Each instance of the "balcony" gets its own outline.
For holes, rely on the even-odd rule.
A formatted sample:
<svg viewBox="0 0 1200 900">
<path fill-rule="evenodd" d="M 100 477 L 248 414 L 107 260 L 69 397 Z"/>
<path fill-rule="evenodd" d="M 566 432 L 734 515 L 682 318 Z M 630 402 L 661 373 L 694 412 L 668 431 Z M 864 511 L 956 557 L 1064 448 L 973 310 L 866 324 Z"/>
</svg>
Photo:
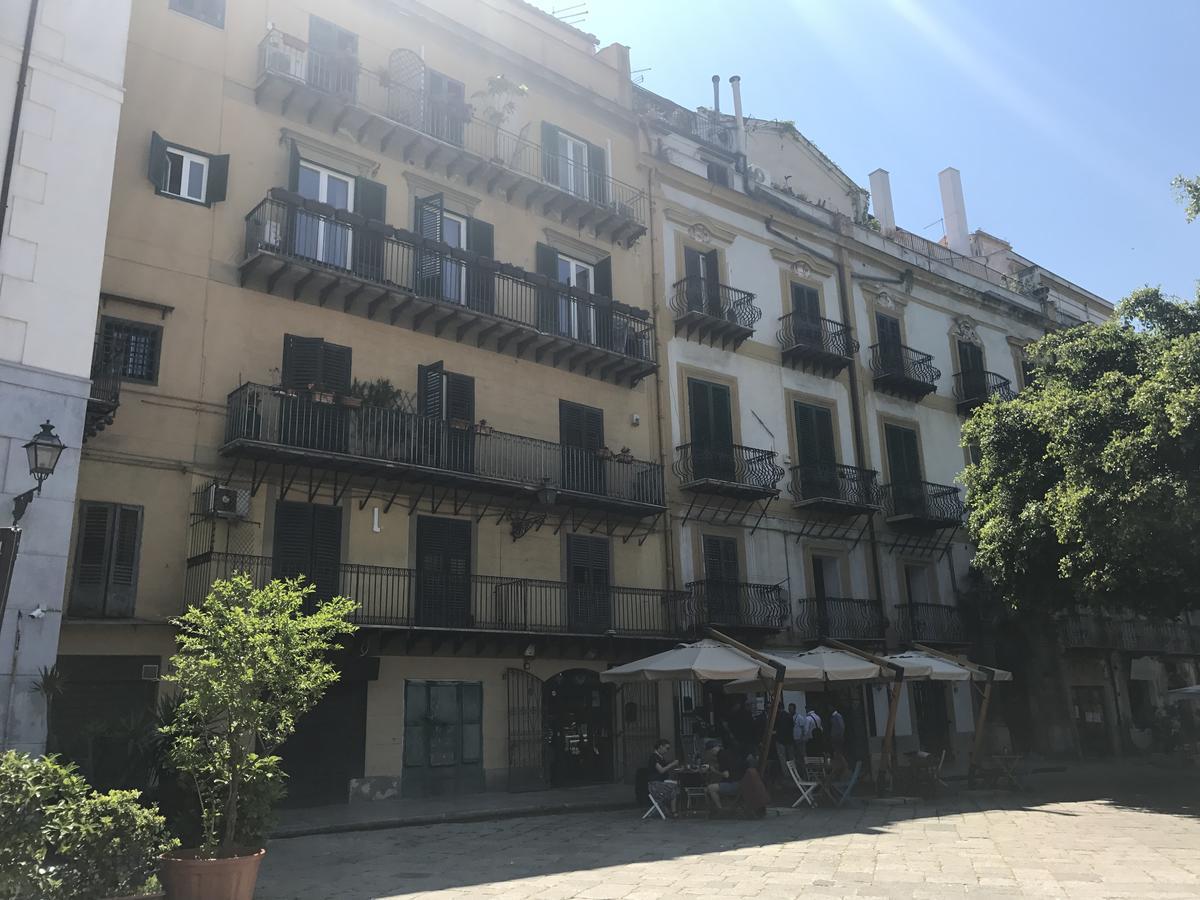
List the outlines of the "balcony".
<svg viewBox="0 0 1200 900">
<path fill-rule="evenodd" d="M 1064 618 L 1060 624 L 1060 631 L 1065 647 L 1075 649 L 1121 650 L 1137 653 L 1153 653 L 1200 656 L 1200 627 L 1186 622 L 1113 617 L 1082 614 Z"/>
<path fill-rule="evenodd" d="M 318 203 L 278 188 L 246 216 L 245 256 L 240 268 L 241 284 L 295 300 L 305 299 L 412 329 L 594 377 L 632 386 L 657 368 L 654 330 L 646 312 L 501 263 Z"/>
<path fill-rule="evenodd" d="M 984 371 L 968 371 L 956 373 L 953 377 L 954 383 L 954 395 L 957 402 L 957 410 L 960 415 L 968 415 L 975 409 L 994 397 L 1006 402 L 1015 399 L 1016 393 L 1010 380 L 995 373 Z"/>
<path fill-rule="evenodd" d="M 113 423 L 116 412 L 120 404 L 121 383 L 124 367 L 124 351 L 107 345 L 99 338 L 94 345 L 90 375 L 91 383 L 86 407 L 83 440 L 93 437 Z"/>
<path fill-rule="evenodd" d="M 352 620 L 362 627 L 481 632 L 504 634 L 626 637 L 675 640 L 690 635 L 691 614 L 685 592 L 629 587 L 585 588 L 563 582 L 514 577 L 467 574 L 459 576 L 431 575 L 414 569 L 344 563 L 337 568 L 335 585 L 324 585 L 319 594 L 347 596 L 359 604 Z M 259 587 L 273 578 L 273 560 L 267 556 L 207 552 L 188 559 L 185 580 L 185 603 L 196 604 L 204 597 L 213 580 L 242 571 Z"/>
<path fill-rule="evenodd" d="M 831 465 L 799 465 L 791 467 L 790 490 L 795 508 L 852 515 L 859 515 L 871 512 L 879 508 L 881 504 L 878 481 L 878 473 L 873 470 L 835 464 Z"/>
<path fill-rule="evenodd" d="M 791 313 L 781 317 L 778 338 L 781 347 L 783 363 L 791 367 L 835 377 L 850 364 L 859 350 L 859 342 L 852 336 L 848 326 L 828 319 L 820 318 L 816 319 L 799 317 Z"/>
<path fill-rule="evenodd" d="M 673 470 L 679 479 L 683 490 L 697 493 L 714 494 L 744 500 L 768 500 L 778 496 L 779 490 L 776 486 L 786 471 L 775 463 L 776 452 L 735 445 L 724 447 L 703 447 L 693 444 L 678 446 Z"/>
<path fill-rule="evenodd" d="M 795 620 L 795 629 L 797 636 L 804 640 L 819 640 L 830 638 L 845 641 L 882 642 L 885 636 L 885 622 L 879 605 L 875 600 L 863 599 L 826 597 L 822 598 L 806 598 L 799 601 L 800 611 Z"/>
<path fill-rule="evenodd" d="M 898 344 L 893 345 L 875 344 L 870 347 L 872 368 L 876 390 L 916 402 L 935 391 L 942 372 L 932 365 L 932 355 Z"/>
<path fill-rule="evenodd" d="M 920 482 L 898 482 L 881 486 L 882 504 L 886 521 L 893 525 L 905 525 L 918 528 L 937 529 L 956 527 L 962 524 L 965 509 L 959 489 L 955 486 Z"/>
<path fill-rule="evenodd" d="M 715 580 L 704 580 L 686 584 L 699 624 L 734 629 L 761 630 L 780 630 L 787 626 L 789 606 L 780 586 L 774 585 L 730 582 Z"/>
<path fill-rule="evenodd" d="M 385 66 L 367 69 L 356 56 L 315 51 L 302 40 L 272 28 L 258 45 L 257 104 L 333 133 L 345 133 L 359 143 L 406 164 L 414 164 L 448 178 L 458 178 L 475 190 L 484 190 L 575 229 L 629 247 L 646 232 L 647 199 L 643 191 L 476 117 L 468 103 L 439 100 L 427 94 L 425 65 L 417 53 L 403 48 L 392 51 Z"/>
<path fill-rule="evenodd" d="M 761 318 L 762 312 L 754 303 L 754 294 L 691 275 L 674 283 L 670 305 L 675 315 L 675 335 L 683 333 L 688 340 L 695 338 L 702 343 L 707 340 L 711 347 L 719 340 L 723 349 L 735 349 L 754 333 L 754 324 Z"/>
<path fill-rule="evenodd" d="M 970 642 L 966 623 L 958 607 L 935 603 L 904 603 L 896 607 L 897 629 L 905 641 L 930 644 L 964 645 Z"/>
<path fill-rule="evenodd" d="M 554 495 L 553 506 L 607 511 L 637 518 L 660 514 L 665 507 L 661 465 L 618 456 L 605 459 L 595 451 L 498 431 L 481 424 L 440 420 L 400 410 L 361 405 L 348 406 L 332 398 L 249 383 L 229 393 L 223 455 L 286 466 L 303 465 L 348 476 L 394 483 L 409 482 L 421 487 L 450 488 L 532 503 L 548 490 Z"/>
<path fill-rule="evenodd" d="M 682 107 L 643 88 L 634 86 L 634 110 L 673 131 L 731 155 L 736 154 L 736 130 L 721 120 L 720 116 L 703 115 L 695 111 Z"/>
</svg>

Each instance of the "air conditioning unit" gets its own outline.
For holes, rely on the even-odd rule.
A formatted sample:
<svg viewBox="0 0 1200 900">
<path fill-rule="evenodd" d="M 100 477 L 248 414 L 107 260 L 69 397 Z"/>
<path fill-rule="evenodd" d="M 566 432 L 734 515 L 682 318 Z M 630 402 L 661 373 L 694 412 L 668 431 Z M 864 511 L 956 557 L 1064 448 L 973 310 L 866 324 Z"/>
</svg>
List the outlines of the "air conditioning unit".
<svg viewBox="0 0 1200 900">
<path fill-rule="evenodd" d="M 770 185 L 770 177 L 766 170 L 760 166 L 751 164 L 749 167 L 749 174 L 752 180 L 757 183 L 763 185 Z"/>
<path fill-rule="evenodd" d="M 209 488 L 207 510 L 209 514 L 219 518 L 236 519 L 242 519 L 248 517 L 250 504 L 250 491 L 240 490 L 214 484 Z"/>
<path fill-rule="evenodd" d="M 158 681 L 160 676 L 160 667 L 155 664 L 141 665 L 141 680 L 146 681 Z"/>
</svg>

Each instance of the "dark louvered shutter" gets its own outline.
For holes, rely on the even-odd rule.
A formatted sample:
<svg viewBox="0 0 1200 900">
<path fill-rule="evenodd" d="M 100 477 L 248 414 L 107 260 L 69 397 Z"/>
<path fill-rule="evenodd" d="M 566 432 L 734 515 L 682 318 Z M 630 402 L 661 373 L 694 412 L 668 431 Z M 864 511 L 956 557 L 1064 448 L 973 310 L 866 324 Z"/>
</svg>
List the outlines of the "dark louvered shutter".
<svg viewBox="0 0 1200 900">
<path fill-rule="evenodd" d="M 607 257 L 594 265 L 594 293 L 600 296 L 609 298 L 613 298 L 612 275 L 612 262 L 611 257 Z"/>
<path fill-rule="evenodd" d="M 459 420 L 467 422 L 475 422 L 475 383 L 472 377 L 455 373 L 447 373 L 445 378 L 446 398 L 446 418 L 450 420 Z"/>
<path fill-rule="evenodd" d="M 603 410 L 563 400 L 560 400 L 560 441 L 564 446 L 580 448 L 588 450 L 596 450 L 604 446 Z"/>
<path fill-rule="evenodd" d="M 555 185 L 560 185 L 560 167 L 561 163 L 559 155 L 559 129 L 551 123 L 543 121 L 541 127 L 541 141 L 543 172 L 543 178 L 548 182 Z"/>
<path fill-rule="evenodd" d="M 721 292 L 719 270 L 719 258 L 718 251 L 712 250 L 705 253 L 703 257 L 703 274 L 705 289 L 705 298 L 709 308 L 710 314 L 719 317 L 723 314 L 721 299 Z"/>
<path fill-rule="evenodd" d="M 156 132 L 152 132 L 149 152 L 148 171 L 148 178 L 157 190 L 165 190 L 167 183 L 168 162 L 167 155 L 167 142 Z"/>
<path fill-rule="evenodd" d="M 605 150 L 599 146 L 588 144 L 588 161 L 589 195 L 592 202 L 601 205 L 607 205 L 609 201 L 608 190 L 607 160 Z"/>
<path fill-rule="evenodd" d="M 295 140 L 290 140 L 289 146 L 288 190 L 294 193 L 299 192 L 299 178 L 301 158 L 300 150 Z"/>
<path fill-rule="evenodd" d="M 354 203 L 355 212 L 368 219 L 373 219 L 380 222 L 385 222 L 387 217 L 386 207 L 387 189 L 384 184 L 360 176 L 355 179 Z"/>
<path fill-rule="evenodd" d="M 276 508 L 273 543 L 273 578 L 290 578 L 303 575 L 311 579 L 310 558 L 310 547 L 312 528 L 311 508 L 308 504 L 284 501 L 279 501 Z"/>
<path fill-rule="evenodd" d="M 324 342 L 322 347 L 321 370 L 321 384 L 324 390 L 344 395 L 350 392 L 352 381 L 352 351 L 350 347 Z"/>
<path fill-rule="evenodd" d="M 107 572 L 110 553 L 111 526 L 114 510 L 110 504 L 82 502 L 80 508 L 75 567 L 70 604 L 71 615 L 87 617 L 103 615 L 107 581 Z"/>
<path fill-rule="evenodd" d="M 885 436 L 890 478 L 895 483 L 914 483 L 923 481 L 916 433 L 913 429 L 890 425 L 885 425 Z"/>
<path fill-rule="evenodd" d="M 795 412 L 798 450 L 801 465 L 810 466 L 831 466 L 836 464 L 836 456 L 831 412 L 828 408 L 799 403 L 795 403 Z"/>
<path fill-rule="evenodd" d="M 704 256 L 700 251 L 690 247 L 684 247 L 684 256 L 685 295 L 688 309 L 695 311 L 703 310 L 705 303 Z"/>
<path fill-rule="evenodd" d="M 558 292 L 551 288 L 544 288 L 538 290 L 537 301 L 537 326 L 540 331 L 555 334 L 558 330 Z M 537 243 L 535 256 L 536 272 L 554 281 L 558 280 L 558 265 L 559 259 L 557 251 L 549 245 Z"/>
<path fill-rule="evenodd" d="M 314 596 L 316 600 L 327 600 L 339 592 L 342 510 L 340 506 L 312 505 L 312 524 L 310 576 L 317 589 Z"/>
<path fill-rule="evenodd" d="M 140 507 L 118 506 L 114 508 L 113 524 L 112 561 L 109 576 L 108 594 L 105 605 L 105 614 L 109 616 L 130 617 L 134 614 L 138 569 L 142 512 Z"/>
<path fill-rule="evenodd" d="M 608 539 L 575 534 L 567 538 L 567 562 L 570 603 L 569 610 L 570 626 L 573 631 L 596 633 L 606 631 L 611 625 L 611 598 L 609 592 L 609 543 Z"/>
<path fill-rule="evenodd" d="M 444 393 L 444 364 L 440 361 L 430 365 L 418 365 L 418 411 L 420 415 L 439 419 L 443 418 L 445 410 Z"/>
<path fill-rule="evenodd" d="M 324 344 L 323 339 L 285 334 L 281 376 L 281 385 L 286 388 L 303 390 L 320 383 L 322 352 Z"/>
<path fill-rule="evenodd" d="M 468 270 L 468 293 L 467 302 L 471 308 L 487 313 L 493 313 L 495 309 L 495 276 L 492 271 L 474 264 Z M 494 257 L 494 228 L 490 223 L 470 217 L 467 221 L 467 249 L 478 256 L 490 259 Z"/>
<path fill-rule="evenodd" d="M 876 321 L 878 341 L 881 346 L 891 351 L 897 351 L 901 344 L 900 322 L 897 318 L 880 313 L 876 315 Z"/>
<path fill-rule="evenodd" d="M 736 541 L 731 538 L 706 535 L 703 539 L 703 551 L 706 580 L 736 584 L 739 580 L 739 572 Z"/>
<path fill-rule="evenodd" d="M 803 285 L 793 284 L 791 288 L 792 298 L 792 310 L 796 319 L 814 321 L 820 318 L 819 294 L 813 288 Z"/>
<path fill-rule="evenodd" d="M 494 227 L 488 222 L 470 217 L 467 221 L 467 249 L 478 255 L 490 258 L 494 257 Z"/>
<path fill-rule="evenodd" d="M 353 254 L 352 271 L 363 278 L 376 281 L 382 280 L 384 273 L 384 237 L 379 232 L 357 227 L 354 231 L 352 246 Z M 387 186 L 360 176 L 355 179 L 354 203 L 355 211 L 366 219 L 386 223 L 387 211 Z"/>
<path fill-rule="evenodd" d="M 208 175 L 206 202 L 211 204 L 226 200 L 229 166 L 229 154 L 210 156 Z"/>
<path fill-rule="evenodd" d="M 441 243 L 444 239 L 444 198 L 442 193 L 415 200 L 415 214 L 414 223 L 417 233 L 424 239 Z M 443 255 L 439 252 L 427 249 L 420 249 L 416 255 L 417 292 L 422 296 L 440 298 L 442 293 Z"/>
</svg>

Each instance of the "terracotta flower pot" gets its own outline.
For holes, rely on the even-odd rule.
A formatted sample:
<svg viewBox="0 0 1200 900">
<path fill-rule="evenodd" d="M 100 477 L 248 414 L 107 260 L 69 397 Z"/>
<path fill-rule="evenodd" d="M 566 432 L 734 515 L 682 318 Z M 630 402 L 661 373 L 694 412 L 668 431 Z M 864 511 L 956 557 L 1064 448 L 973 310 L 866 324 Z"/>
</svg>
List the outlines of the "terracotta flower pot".
<svg viewBox="0 0 1200 900">
<path fill-rule="evenodd" d="M 259 870 L 266 849 L 260 849 L 229 858 L 201 858 L 196 850 L 183 850 L 161 856 L 160 877 L 168 900 L 252 900 Z"/>
</svg>

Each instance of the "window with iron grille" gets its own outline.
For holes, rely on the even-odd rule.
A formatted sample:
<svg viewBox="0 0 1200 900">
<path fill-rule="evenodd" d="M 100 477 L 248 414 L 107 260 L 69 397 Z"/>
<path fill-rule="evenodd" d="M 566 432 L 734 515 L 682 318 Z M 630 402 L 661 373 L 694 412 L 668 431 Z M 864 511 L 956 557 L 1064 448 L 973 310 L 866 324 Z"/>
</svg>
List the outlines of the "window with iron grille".
<svg viewBox="0 0 1200 900">
<path fill-rule="evenodd" d="M 223 28 L 225 20 L 225 0 L 169 0 L 169 8 L 185 14 L 218 28 Z"/>
<path fill-rule="evenodd" d="M 122 357 L 121 379 L 156 385 L 158 378 L 162 330 L 161 326 L 104 316 L 101 320 L 101 337 L 105 358 Z"/>
</svg>

